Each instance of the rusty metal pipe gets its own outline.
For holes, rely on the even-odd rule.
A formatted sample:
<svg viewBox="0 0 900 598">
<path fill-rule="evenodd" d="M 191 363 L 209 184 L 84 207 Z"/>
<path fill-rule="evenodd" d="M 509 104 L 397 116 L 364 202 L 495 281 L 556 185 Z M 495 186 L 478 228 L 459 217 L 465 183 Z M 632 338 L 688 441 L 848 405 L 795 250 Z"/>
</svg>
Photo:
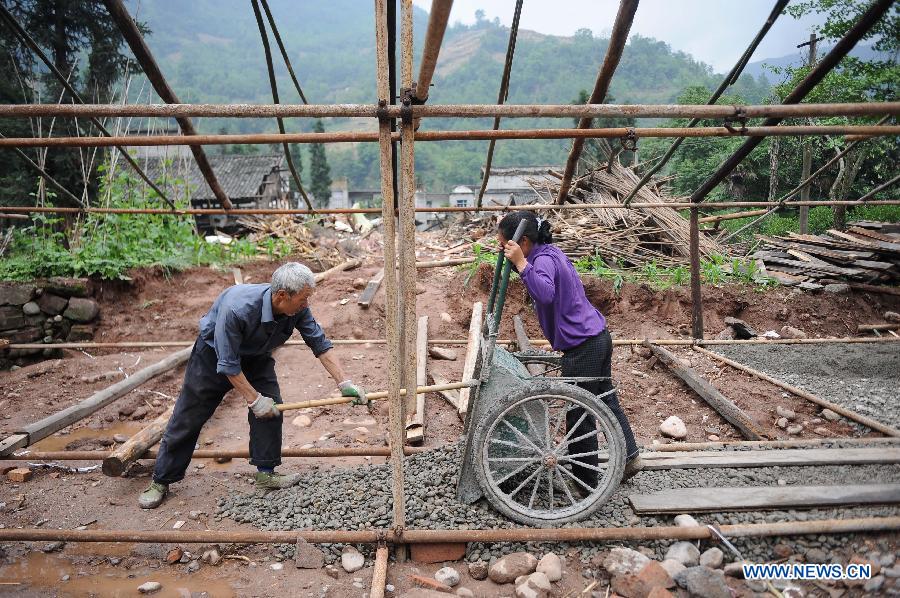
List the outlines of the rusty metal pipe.
<svg viewBox="0 0 900 598">
<path fill-rule="evenodd" d="M 645 104 L 590 104 L 580 105 L 558 104 L 447 104 L 415 105 L 411 107 L 413 118 L 486 118 L 491 117 L 514 118 L 593 118 L 609 117 L 721 119 L 742 117 L 753 118 L 777 117 L 788 118 L 840 116 L 854 117 L 892 115 L 900 115 L 900 102 L 868 102 L 864 103 L 823 103 L 767 105 Z M 295 118 L 377 118 L 379 111 L 375 104 L 190 104 L 169 103 L 116 105 L 96 104 L 0 104 L 0 117 L 140 117 Z M 387 104 L 383 110 L 384 117 L 400 118 L 400 107 Z"/>
<path fill-rule="evenodd" d="M 389 551 L 388 545 L 381 544 L 377 547 L 373 571 L 373 575 L 370 594 L 370 598 L 384 598 L 385 594 L 387 575 Z"/>
<path fill-rule="evenodd" d="M 238 531 L 128 530 L 63 530 L 34 528 L 0 529 L 0 541 L 122 542 L 175 544 L 200 543 L 268 544 L 294 543 L 299 537 L 310 543 L 372 543 L 383 541 L 390 543 L 485 542 L 599 542 L 708 539 L 713 536 L 708 527 L 664 527 L 582 528 L 519 528 L 505 529 L 403 530 L 401 534 L 389 529 L 357 530 Z M 825 534 L 837 534 L 897 531 L 900 527 L 900 516 L 750 524 L 721 525 L 718 530 L 726 537 L 756 537 Z"/>
<path fill-rule="evenodd" d="M 874 136 L 887 136 L 900 135 L 900 125 L 789 125 L 777 126 L 747 127 L 743 129 L 720 127 L 679 128 L 675 127 L 571 129 L 536 129 L 417 131 L 413 134 L 414 141 L 453 141 L 507 139 L 555 139 L 622 138 L 633 134 L 636 138 L 703 137 L 749 137 L 760 138 L 772 136 L 820 136 L 856 133 Z M 228 145 L 342 143 L 378 142 L 378 132 L 352 131 L 319 133 L 278 133 L 179 135 L 53 137 L 21 138 L 3 137 L 0 141 L 0 147 L 114 147 L 118 145 L 135 147 L 160 146 L 189 146 L 193 148 L 209 145 Z M 399 140 L 401 133 L 391 133 L 391 140 Z"/>
<path fill-rule="evenodd" d="M 416 98 L 423 102 L 429 97 L 429 90 L 451 11 L 453 0 L 432 0 L 431 8 L 424 43 L 415 93 Z"/>
</svg>

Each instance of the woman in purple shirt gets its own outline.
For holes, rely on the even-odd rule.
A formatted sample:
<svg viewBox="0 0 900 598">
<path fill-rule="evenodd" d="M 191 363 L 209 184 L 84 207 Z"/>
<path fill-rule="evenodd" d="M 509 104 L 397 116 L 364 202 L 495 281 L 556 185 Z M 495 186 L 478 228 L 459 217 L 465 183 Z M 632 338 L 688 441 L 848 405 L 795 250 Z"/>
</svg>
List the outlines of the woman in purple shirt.
<svg viewBox="0 0 900 598">
<path fill-rule="evenodd" d="M 601 380 L 578 384 L 583 388 L 596 395 L 612 390 L 611 369 L 612 341 L 603 315 L 588 301 L 580 277 L 572 264 L 562 251 L 553 245 L 549 222 L 540 219 L 531 211 L 517 211 L 504 216 L 499 225 L 499 239 L 505 254 L 521 277 L 534 303 L 535 311 L 544 334 L 554 350 L 562 352 L 562 376 L 601 377 Z M 624 435 L 627 452 L 624 479 L 632 477 L 640 468 L 639 452 L 631 428 L 614 392 L 602 398 L 618 420 Z M 586 453 L 598 450 L 597 436 L 590 436 L 584 440 L 573 444 L 569 448 L 570 452 Z M 592 487 L 596 485 L 596 470 L 576 465 L 572 470 L 581 480 Z M 592 418 L 586 418 L 575 433 L 580 436 L 597 427 Z M 585 410 L 578 408 L 567 412 L 567 426 L 575 425 Z M 519 243 L 510 240 L 523 219 L 526 223 L 523 235 Z M 581 459 L 596 468 L 597 457 Z"/>
</svg>

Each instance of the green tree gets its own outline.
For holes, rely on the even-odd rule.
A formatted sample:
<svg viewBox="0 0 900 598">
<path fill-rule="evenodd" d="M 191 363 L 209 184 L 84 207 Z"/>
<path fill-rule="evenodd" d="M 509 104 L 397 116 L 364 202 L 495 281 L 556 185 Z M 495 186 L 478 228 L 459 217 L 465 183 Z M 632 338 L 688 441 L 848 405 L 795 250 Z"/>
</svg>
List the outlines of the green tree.
<svg viewBox="0 0 900 598">
<path fill-rule="evenodd" d="M 314 198 L 317 207 L 323 208 L 327 206 L 330 198 L 330 189 L 332 181 L 330 174 L 330 169 L 326 157 L 324 144 L 319 143 L 315 143 L 310 145 L 310 174 L 311 180 L 310 191 Z M 314 128 L 314 132 L 319 133 L 324 133 L 324 127 L 321 120 L 317 118 Z"/>
</svg>

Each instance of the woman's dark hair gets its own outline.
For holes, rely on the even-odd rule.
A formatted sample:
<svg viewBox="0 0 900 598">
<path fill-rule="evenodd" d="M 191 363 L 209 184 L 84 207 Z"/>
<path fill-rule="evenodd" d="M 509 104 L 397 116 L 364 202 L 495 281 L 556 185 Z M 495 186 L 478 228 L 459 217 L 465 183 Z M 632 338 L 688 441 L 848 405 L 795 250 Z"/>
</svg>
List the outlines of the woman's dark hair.
<svg viewBox="0 0 900 598">
<path fill-rule="evenodd" d="M 528 238 L 532 243 L 551 244 L 553 240 L 550 223 L 547 220 L 539 219 L 532 211 L 522 210 L 509 213 L 501 220 L 498 227 L 504 238 L 508 240 L 512 239 L 520 222 L 525 221 L 526 223 L 523 236 Z"/>
</svg>

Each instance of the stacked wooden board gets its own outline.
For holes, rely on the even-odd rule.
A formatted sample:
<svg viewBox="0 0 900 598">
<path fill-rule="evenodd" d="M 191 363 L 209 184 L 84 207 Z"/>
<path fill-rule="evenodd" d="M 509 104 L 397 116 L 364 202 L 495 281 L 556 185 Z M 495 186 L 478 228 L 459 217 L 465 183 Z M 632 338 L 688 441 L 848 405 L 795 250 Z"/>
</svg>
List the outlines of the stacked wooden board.
<svg viewBox="0 0 900 598">
<path fill-rule="evenodd" d="M 872 222 L 854 222 L 845 231 L 829 230 L 823 235 L 803 235 L 789 232 L 787 236 L 757 236 L 763 243 L 750 257 L 763 263 L 767 275 L 786 285 L 800 285 L 807 288 L 838 281 L 867 284 L 896 285 L 900 277 L 900 233 L 895 225 Z"/>
</svg>

